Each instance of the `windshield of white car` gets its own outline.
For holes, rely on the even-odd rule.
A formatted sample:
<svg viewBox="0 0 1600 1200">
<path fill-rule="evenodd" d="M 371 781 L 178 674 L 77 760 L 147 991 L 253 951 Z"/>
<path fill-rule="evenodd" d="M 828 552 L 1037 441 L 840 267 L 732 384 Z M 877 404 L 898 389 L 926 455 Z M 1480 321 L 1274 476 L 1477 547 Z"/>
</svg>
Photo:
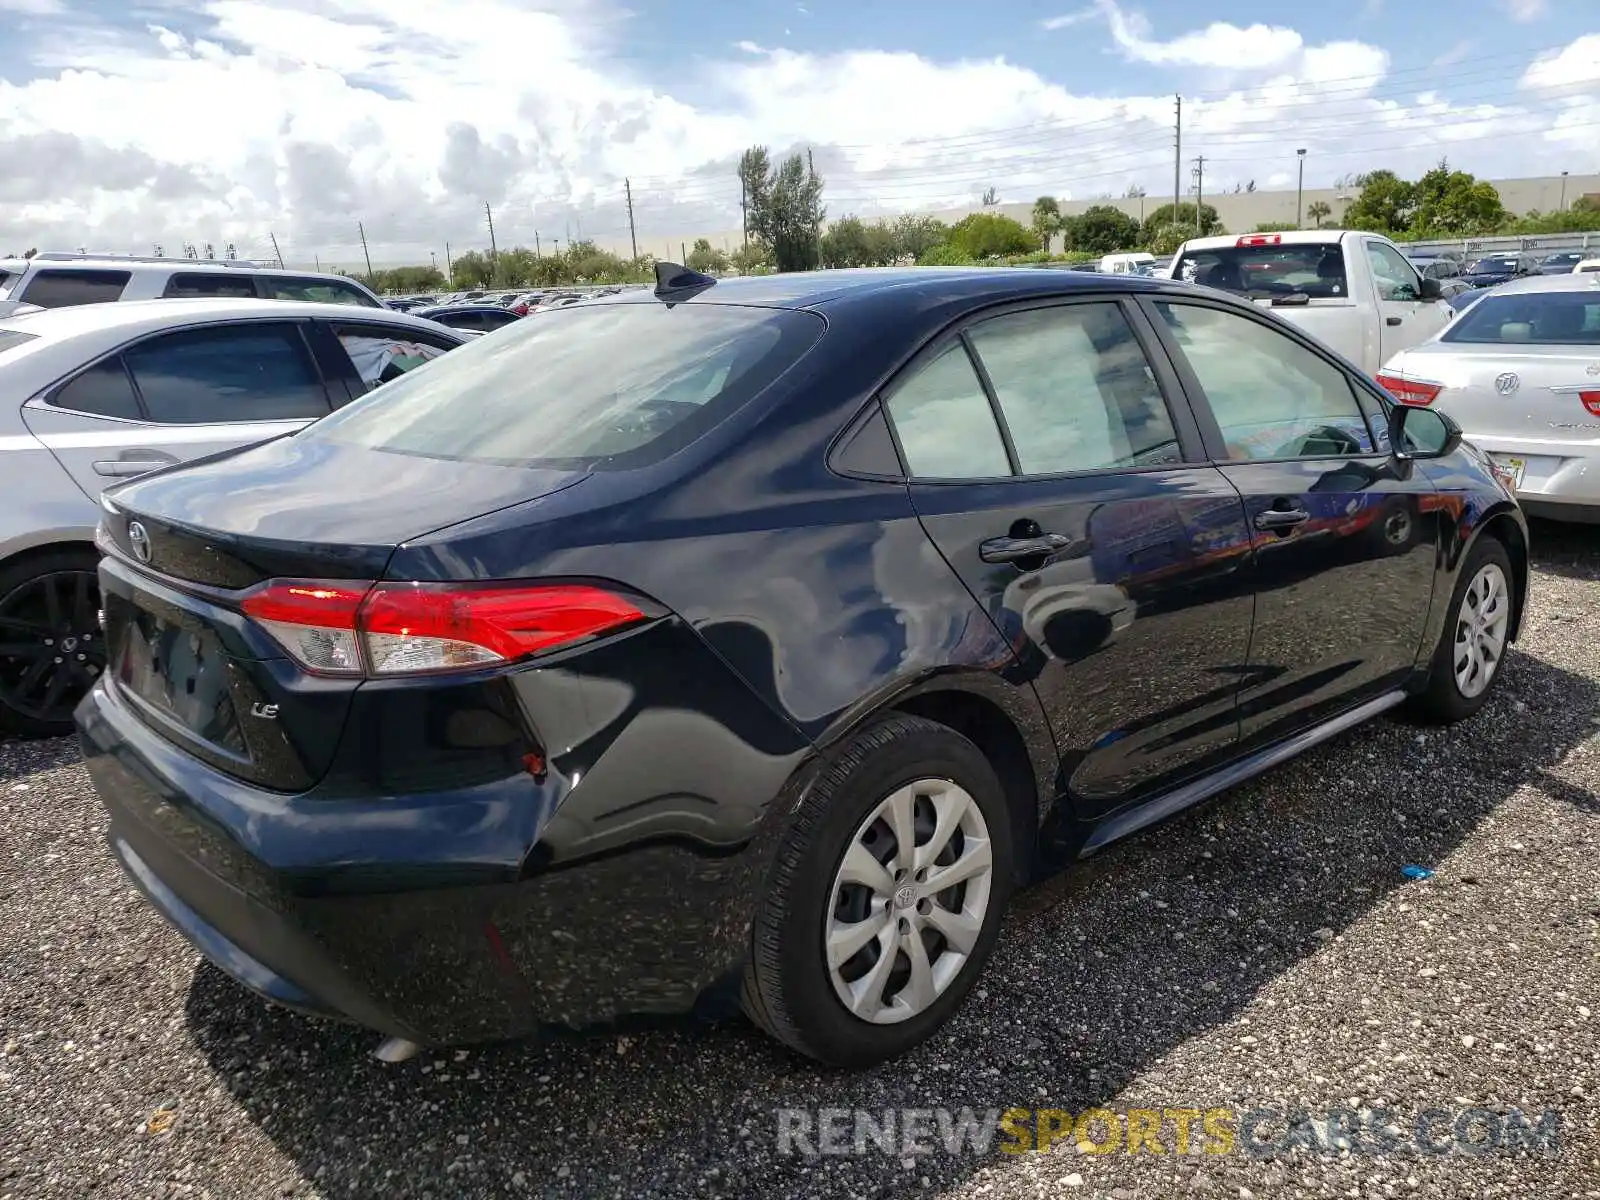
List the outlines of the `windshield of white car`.
<svg viewBox="0 0 1600 1200">
<path fill-rule="evenodd" d="M 1514 271 L 1517 267 L 1518 261 L 1515 257 L 1487 257 L 1476 260 L 1467 268 L 1468 273 L 1495 273 L 1507 271 Z"/>
<path fill-rule="evenodd" d="M 1448 342 L 1487 344 L 1600 345 L 1600 293 L 1559 291 L 1488 295 L 1461 312 L 1440 340 Z"/>
<path fill-rule="evenodd" d="M 1186 251 L 1178 260 L 1176 278 L 1254 298 L 1301 294 L 1314 298 L 1342 298 L 1349 295 L 1343 253 L 1337 242 L 1252 246 L 1227 246 Z"/>
</svg>

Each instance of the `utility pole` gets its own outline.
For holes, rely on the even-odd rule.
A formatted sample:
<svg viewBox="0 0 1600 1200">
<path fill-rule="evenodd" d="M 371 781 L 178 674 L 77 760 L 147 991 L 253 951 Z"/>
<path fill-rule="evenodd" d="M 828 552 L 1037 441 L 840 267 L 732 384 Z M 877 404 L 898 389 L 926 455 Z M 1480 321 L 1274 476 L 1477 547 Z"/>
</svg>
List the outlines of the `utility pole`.
<svg viewBox="0 0 1600 1200">
<path fill-rule="evenodd" d="M 636 232 L 633 207 L 631 197 L 631 181 L 625 177 L 625 188 L 627 200 L 627 206 L 630 229 L 630 238 L 633 258 L 638 259 Z"/>
<path fill-rule="evenodd" d="M 317 272 L 320 274 L 322 269 L 320 265 L 320 253 L 314 253 L 314 259 Z"/>
<path fill-rule="evenodd" d="M 687 255 L 686 248 L 686 244 L 680 241 L 680 257 L 683 265 L 686 265 Z"/>
<path fill-rule="evenodd" d="M 1297 149 L 1298 169 L 1296 213 L 1296 220 L 1295 224 L 1297 229 L 1302 227 L 1302 211 L 1304 167 L 1306 148 Z"/>
<path fill-rule="evenodd" d="M 358 221 L 358 232 L 360 236 L 367 268 L 367 280 L 370 285 L 373 274 L 367 243 L 362 222 Z"/>
<path fill-rule="evenodd" d="M 1176 95 L 1175 100 L 1175 147 L 1174 170 L 1174 220 L 1176 220 L 1181 202 L 1182 124 L 1182 104 L 1181 95 Z"/>
<path fill-rule="evenodd" d="M 536 259 L 542 260 L 542 251 L 539 232 L 536 229 Z"/>
<path fill-rule="evenodd" d="M 741 192 L 741 215 L 743 246 L 746 251 L 748 250 L 748 217 L 745 179 L 741 172 L 740 176 Z"/>
<path fill-rule="evenodd" d="M 1566 212 L 1566 201 L 1565 201 L 1567 181 L 1569 172 L 1564 170 L 1560 173 L 1561 185 L 1559 211 Z"/>
<path fill-rule="evenodd" d="M 453 282 L 453 265 L 451 257 L 450 245 L 446 241 L 445 246 L 447 262 L 447 270 L 446 275 L 447 279 L 447 283 Z"/>
<path fill-rule="evenodd" d="M 488 202 L 486 200 L 485 209 L 491 245 L 491 255 L 490 259 L 491 273 L 491 283 L 497 276 L 498 272 L 497 249 L 492 218 L 492 211 Z"/>
<path fill-rule="evenodd" d="M 1196 158 L 1193 172 L 1196 182 L 1195 186 L 1196 202 L 1196 237 L 1203 235 L 1202 213 L 1203 197 L 1203 167 L 1205 159 L 1203 155 Z"/>
<path fill-rule="evenodd" d="M 269 237 L 271 240 L 280 270 L 284 267 L 284 262 L 275 237 L 275 232 L 269 232 Z"/>
</svg>

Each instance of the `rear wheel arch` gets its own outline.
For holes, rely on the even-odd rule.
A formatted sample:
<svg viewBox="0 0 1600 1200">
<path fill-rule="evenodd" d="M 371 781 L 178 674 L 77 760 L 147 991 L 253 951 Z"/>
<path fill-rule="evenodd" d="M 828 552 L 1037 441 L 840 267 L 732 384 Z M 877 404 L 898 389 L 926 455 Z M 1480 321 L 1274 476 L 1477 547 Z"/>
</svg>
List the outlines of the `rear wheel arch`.
<svg viewBox="0 0 1600 1200">
<path fill-rule="evenodd" d="M 889 713 L 901 713 L 929 720 L 950 729 L 972 742 L 985 755 L 1000 781 L 1011 817 L 1016 883 L 1025 883 L 1030 875 L 1038 840 L 1041 811 L 1037 772 L 1025 738 L 1012 718 L 994 701 L 964 689 L 946 688 L 920 692 L 898 700 L 874 716 L 874 721 Z"/>
</svg>

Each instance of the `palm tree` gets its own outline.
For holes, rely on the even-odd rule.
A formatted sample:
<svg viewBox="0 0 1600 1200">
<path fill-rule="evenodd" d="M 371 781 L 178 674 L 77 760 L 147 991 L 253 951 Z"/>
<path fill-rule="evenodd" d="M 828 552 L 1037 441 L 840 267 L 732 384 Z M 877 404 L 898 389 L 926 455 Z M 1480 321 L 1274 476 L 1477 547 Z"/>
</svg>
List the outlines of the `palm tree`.
<svg viewBox="0 0 1600 1200">
<path fill-rule="evenodd" d="M 1307 215 L 1315 222 L 1317 227 L 1321 227 L 1323 222 L 1332 212 L 1331 207 L 1323 201 L 1315 201 L 1307 207 Z"/>
</svg>

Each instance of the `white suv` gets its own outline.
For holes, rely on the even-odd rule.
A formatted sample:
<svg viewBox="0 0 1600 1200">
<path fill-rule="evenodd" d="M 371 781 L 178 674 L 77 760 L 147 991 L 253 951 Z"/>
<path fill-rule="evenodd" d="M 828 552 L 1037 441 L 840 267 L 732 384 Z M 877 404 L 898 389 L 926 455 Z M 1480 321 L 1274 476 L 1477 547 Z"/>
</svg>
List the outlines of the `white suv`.
<svg viewBox="0 0 1600 1200">
<path fill-rule="evenodd" d="M 230 297 L 337 303 L 376 308 L 385 307 L 377 296 L 355 280 L 341 275 L 275 269 L 242 260 L 200 260 L 104 256 L 46 251 L 27 259 L 0 259 L 0 301 L 51 308 L 101 302 L 170 298 Z"/>
<path fill-rule="evenodd" d="M 94 538 L 100 490 L 120 480 L 295 432 L 310 422 L 469 340 L 454 330 L 389 310 L 279 301 L 174 299 L 38 309 L 0 319 L 0 733 L 55 734 L 70 732 L 72 708 L 107 665 L 96 617 L 99 605 Z"/>
</svg>

